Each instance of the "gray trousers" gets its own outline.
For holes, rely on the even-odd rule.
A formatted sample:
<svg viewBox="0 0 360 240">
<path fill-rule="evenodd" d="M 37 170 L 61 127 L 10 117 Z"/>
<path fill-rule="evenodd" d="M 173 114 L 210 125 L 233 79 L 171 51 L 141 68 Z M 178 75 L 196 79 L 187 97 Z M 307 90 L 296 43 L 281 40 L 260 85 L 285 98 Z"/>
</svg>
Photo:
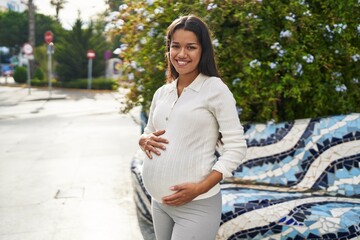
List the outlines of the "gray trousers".
<svg viewBox="0 0 360 240">
<path fill-rule="evenodd" d="M 153 221 L 156 238 L 158 240 L 214 240 L 218 231 L 221 219 L 221 213 L 222 205 L 221 192 L 209 198 L 194 201 L 178 207 L 167 206 L 154 200 L 152 202 L 152 211 Z"/>
</svg>

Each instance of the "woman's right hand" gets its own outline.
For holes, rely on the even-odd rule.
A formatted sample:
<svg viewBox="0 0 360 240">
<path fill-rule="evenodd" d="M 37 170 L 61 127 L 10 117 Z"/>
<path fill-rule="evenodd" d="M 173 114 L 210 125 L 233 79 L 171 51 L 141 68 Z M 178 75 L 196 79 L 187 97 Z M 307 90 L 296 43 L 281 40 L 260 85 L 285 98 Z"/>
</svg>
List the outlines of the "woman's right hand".
<svg viewBox="0 0 360 240">
<path fill-rule="evenodd" d="M 152 158 L 152 153 L 156 153 L 154 154 L 159 155 L 161 154 L 159 150 L 159 149 L 163 150 L 167 149 L 166 148 L 164 144 L 168 144 L 168 140 L 159 136 L 163 135 L 165 132 L 165 130 L 159 130 L 148 135 L 142 134 L 139 140 L 139 144 L 141 148 L 151 160 Z"/>
</svg>

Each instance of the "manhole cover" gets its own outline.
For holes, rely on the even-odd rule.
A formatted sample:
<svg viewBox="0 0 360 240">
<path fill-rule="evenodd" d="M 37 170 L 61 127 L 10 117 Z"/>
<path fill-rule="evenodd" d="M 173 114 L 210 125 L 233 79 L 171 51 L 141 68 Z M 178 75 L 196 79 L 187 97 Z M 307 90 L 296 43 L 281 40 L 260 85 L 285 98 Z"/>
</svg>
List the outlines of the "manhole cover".
<svg viewBox="0 0 360 240">
<path fill-rule="evenodd" d="M 82 198 L 84 194 L 85 188 L 81 187 L 77 188 L 73 188 L 62 190 L 63 189 L 58 190 L 55 196 L 56 199 L 67 198 Z"/>
</svg>

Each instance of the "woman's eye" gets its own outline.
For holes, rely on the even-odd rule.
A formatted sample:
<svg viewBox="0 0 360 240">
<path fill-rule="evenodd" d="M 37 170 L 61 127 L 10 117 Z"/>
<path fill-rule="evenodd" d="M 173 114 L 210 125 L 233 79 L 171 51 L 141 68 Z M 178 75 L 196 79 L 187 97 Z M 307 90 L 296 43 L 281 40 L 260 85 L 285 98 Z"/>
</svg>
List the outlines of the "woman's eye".
<svg viewBox="0 0 360 240">
<path fill-rule="evenodd" d="M 171 45 L 171 48 L 179 48 L 179 46 L 177 45 Z"/>
</svg>

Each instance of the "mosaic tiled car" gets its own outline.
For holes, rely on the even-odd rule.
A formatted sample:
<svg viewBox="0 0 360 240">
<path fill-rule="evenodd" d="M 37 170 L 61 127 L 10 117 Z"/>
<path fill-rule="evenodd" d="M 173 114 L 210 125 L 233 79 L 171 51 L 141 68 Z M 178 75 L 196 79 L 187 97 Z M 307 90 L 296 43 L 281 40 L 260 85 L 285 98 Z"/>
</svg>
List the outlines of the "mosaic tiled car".
<svg viewBox="0 0 360 240">
<path fill-rule="evenodd" d="M 275 124 L 250 124 L 244 126 L 248 145 L 247 159 L 234 172 L 234 177 L 227 179 L 221 183 L 223 199 L 222 219 L 217 238 L 226 240 L 243 239 L 282 239 L 291 240 L 314 239 L 360 239 L 360 113 L 313 119 L 305 119 Z M 144 218 L 151 222 L 151 215 L 150 208 L 151 200 L 142 183 L 141 174 L 142 160 L 144 156 L 142 152 L 138 152 L 134 157 L 131 167 L 135 192 L 135 200 L 139 211 Z"/>
</svg>

